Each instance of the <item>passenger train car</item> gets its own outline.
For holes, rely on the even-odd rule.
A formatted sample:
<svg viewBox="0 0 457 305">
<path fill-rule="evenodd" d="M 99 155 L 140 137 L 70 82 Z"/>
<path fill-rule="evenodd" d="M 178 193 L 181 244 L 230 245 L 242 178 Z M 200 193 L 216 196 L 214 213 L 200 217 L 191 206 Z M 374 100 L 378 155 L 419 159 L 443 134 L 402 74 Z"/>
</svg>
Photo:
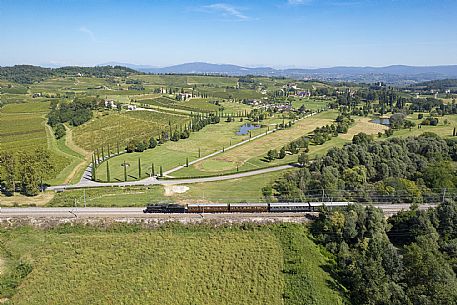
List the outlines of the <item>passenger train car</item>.
<svg viewBox="0 0 457 305">
<path fill-rule="evenodd" d="M 209 204 L 189 204 L 185 206 L 176 204 L 167 204 L 149 205 L 142 211 L 145 213 L 238 213 L 255 213 L 270 212 L 274 213 L 289 212 L 317 212 L 323 207 L 330 209 L 342 207 L 352 204 L 351 202 L 308 202 L 294 203 L 288 202 L 286 203 L 235 203 L 227 204 L 223 203 Z"/>
</svg>

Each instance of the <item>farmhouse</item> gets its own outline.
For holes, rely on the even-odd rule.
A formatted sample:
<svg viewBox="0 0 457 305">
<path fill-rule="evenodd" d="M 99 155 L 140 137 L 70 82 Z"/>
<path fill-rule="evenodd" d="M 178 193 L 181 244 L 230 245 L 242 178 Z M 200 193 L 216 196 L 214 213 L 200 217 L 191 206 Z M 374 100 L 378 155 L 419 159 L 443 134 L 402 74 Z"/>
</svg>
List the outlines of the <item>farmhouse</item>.
<svg viewBox="0 0 457 305">
<path fill-rule="evenodd" d="M 114 100 L 105 100 L 104 105 L 105 103 L 105 108 L 116 109 L 117 109 L 117 105 L 115 104 Z"/>
<path fill-rule="evenodd" d="M 180 101 L 186 100 L 190 98 L 192 98 L 192 94 L 190 93 L 180 93 L 177 95 L 177 99 L 182 100 Z"/>
</svg>

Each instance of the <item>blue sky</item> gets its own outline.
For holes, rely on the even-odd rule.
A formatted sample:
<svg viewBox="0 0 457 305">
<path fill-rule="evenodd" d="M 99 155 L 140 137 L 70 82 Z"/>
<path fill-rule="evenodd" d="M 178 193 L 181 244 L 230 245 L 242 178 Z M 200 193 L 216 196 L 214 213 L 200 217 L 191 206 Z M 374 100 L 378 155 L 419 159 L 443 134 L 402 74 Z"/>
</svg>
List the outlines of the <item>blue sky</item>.
<svg viewBox="0 0 457 305">
<path fill-rule="evenodd" d="M 27 64 L 54 65 L 93 65 L 114 61 L 157 66 L 161 66 L 197 61 L 216 63 L 227 63 L 250 66 L 295 67 L 324 67 L 341 65 L 356 66 L 381 66 L 394 64 L 423 65 L 457 64 L 457 0 L 304 0 L 226 1 L 121 0 L 117 1 L 101 0 L 84 1 L 72 0 L 0 0 L 0 65 Z"/>
</svg>

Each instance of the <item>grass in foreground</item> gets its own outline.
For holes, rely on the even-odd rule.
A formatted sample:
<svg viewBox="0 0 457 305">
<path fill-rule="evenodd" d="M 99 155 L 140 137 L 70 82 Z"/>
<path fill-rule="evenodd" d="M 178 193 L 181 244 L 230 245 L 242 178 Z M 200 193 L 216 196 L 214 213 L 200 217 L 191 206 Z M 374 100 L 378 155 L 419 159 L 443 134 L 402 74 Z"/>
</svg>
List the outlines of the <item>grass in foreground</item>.
<svg viewBox="0 0 457 305">
<path fill-rule="evenodd" d="M 341 304 L 341 297 L 327 286 L 334 281 L 319 267 L 327 262 L 316 247 L 306 236 L 306 228 L 301 225 L 288 224 L 259 227 L 208 228 L 203 226 L 184 227 L 180 226 L 150 230 L 127 226 L 122 228 L 103 230 L 86 227 L 62 227 L 48 231 L 23 228 L 4 230 L 0 238 L 3 246 L 1 254 L 5 263 L 4 272 L 0 277 L 0 298 L 6 298 L 16 304 L 160 304 Z"/>
</svg>

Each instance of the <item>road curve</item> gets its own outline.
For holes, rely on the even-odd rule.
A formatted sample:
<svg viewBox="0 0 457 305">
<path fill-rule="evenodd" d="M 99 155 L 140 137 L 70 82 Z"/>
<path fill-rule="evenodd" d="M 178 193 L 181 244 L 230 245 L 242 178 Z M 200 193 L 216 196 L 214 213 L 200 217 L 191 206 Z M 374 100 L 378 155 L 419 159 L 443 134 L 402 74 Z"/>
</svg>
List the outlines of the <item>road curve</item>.
<svg viewBox="0 0 457 305">
<path fill-rule="evenodd" d="M 107 183 L 103 183 L 91 181 L 81 184 L 52 186 L 47 188 L 46 190 L 52 190 L 56 191 L 68 189 L 89 188 L 99 187 L 126 186 L 137 186 L 160 185 L 166 185 L 187 184 L 220 181 L 241 178 L 256 175 L 272 172 L 279 171 L 296 167 L 297 166 L 291 165 L 281 165 L 283 166 L 272 167 L 251 171 L 227 175 L 219 176 L 196 178 L 163 180 L 152 177 L 137 181 L 119 182 Z"/>
</svg>

